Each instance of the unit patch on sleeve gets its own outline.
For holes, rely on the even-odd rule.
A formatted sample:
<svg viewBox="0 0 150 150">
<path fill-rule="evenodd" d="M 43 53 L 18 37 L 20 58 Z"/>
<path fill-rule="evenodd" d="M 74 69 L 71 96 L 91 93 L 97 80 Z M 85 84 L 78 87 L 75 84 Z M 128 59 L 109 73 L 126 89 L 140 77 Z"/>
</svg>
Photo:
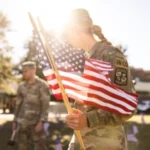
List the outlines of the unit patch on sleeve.
<svg viewBox="0 0 150 150">
<path fill-rule="evenodd" d="M 126 85 L 127 85 L 127 78 L 128 80 L 127 74 L 127 70 L 123 68 L 117 68 L 115 71 L 114 83 L 118 85 L 123 85 L 121 86 Z"/>
<path fill-rule="evenodd" d="M 121 58 L 117 57 L 116 60 L 115 64 L 116 66 L 120 66 L 121 67 L 122 66 L 124 68 L 128 67 L 128 65 L 127 61 Z"/>
</svg>

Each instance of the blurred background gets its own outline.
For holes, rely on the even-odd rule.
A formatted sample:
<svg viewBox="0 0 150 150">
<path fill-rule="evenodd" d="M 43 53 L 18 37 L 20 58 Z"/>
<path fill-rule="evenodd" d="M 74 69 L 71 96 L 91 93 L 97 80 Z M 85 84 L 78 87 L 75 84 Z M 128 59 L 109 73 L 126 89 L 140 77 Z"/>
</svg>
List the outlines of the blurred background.
<svg viewBox="0 0 150 150">
<path fill-rule="evenodd" d="M 128 141 L 128 146 L 129 150 L 150 150 L 150 105 L 150 72 L 149 53 L 150 47 L 149 43 L 150 27 L 150 0 L 128 0 L 124 1 L 116 0 L 92 0 L 74 1 L 64 0 L 60 1 L 42 0 L 37 1 L 33 0 L 25 0 L 27 1 L 19 0 L 0 0 L 0 150 L 7 150 L 11 147 L 6 146 L 7 142 L 11 135 L 11 126 L 15 104 L 16 92 L 19 84 L 22 80 L 21 69 L 21 63 L 28 60 L 32 60 L 36 62 L 38 66 L 38 62 L 36 58 L 35 46 L 32 35 L 32 27 L 28 17 L 28 12 L 31 12 L 35 17 L 39 15 L 46 29 L 49 38 L 52 38 L 56 33 L 56 31 L 61 31 L 61 29 L 69 11 L 75 8 L 84 8 L 88 10 L 95 23 L 101 26 L 104 34 L 107 38 L 110 41 L 123 52 L 129 62 L 136 91 L 139 96 L 139 100 L 137 108 L 137 113 L 125 124 L 125 128 Z M 65 125 L 64 118 L 67 112 L 63 102 L 55 100 L 52 94 L 49 113 L 49 122 L 45 126 L 45 130 L 47 133 L 47 143 L 50 150 L 55 149 L 58 144 L 61 144 L 63 150 L 66 150 L 73 131 Z M 37 71 L 37 75 L 44 79 L 41 69 L 38 67 Z M 10 148 L 16 150 L 16 145 Z"/>
</svg>

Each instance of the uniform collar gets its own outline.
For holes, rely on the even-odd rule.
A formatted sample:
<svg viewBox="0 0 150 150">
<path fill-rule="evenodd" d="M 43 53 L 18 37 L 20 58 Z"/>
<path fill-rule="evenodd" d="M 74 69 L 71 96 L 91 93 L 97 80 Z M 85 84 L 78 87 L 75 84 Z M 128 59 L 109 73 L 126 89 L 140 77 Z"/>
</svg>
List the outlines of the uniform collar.
<svg viewBox="0 0 150 150">
<path fill-rule="evenodd" d="M 90 50 L 89 53 L 90 57 L 95 53 L 97 49 L 99 49 L 102 44 L 100 41 L 98 42 L 96 42 Z"/>
<path fill-rule="evenodd" d="M 39 78 L 38 76 L 35 76 L 35 82 L 31 84 L 28 84 L 27 80 L 26 82 L 25 80 L 26 85 L 32 85 L 36 84 Z"/>
</svg>

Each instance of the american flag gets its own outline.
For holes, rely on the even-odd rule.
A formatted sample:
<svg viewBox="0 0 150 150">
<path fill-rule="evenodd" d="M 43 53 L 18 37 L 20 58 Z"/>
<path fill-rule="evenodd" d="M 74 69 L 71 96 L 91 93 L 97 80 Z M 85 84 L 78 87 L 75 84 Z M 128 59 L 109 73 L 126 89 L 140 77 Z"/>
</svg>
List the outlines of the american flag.
<svg viewBox="0 0 150 150">
<path fill-rule="evenodd" d="M 136 94 L 129 93 L 118 87 L 110 81 L 109 75 L 109 71 L 113 70 L 109 63 L 89 58 L 85 58 L 80 49 L 73 48 L 68 44 L 62 41 L 56 40 L 52 40 L 54 41 L 49 42 L 50 47 L 61 78 L 64 87 L 68 97 L 87 105 L 89 105 L 108 111 L 118 114 L 123 115 L 128 115 L 132 114 L 136 107 L 138 102 Z M 41 44 L 37 37 L 35 39 L 38 59 L 44 75 L 54 95 L 58 99 L 62 99 L 61 92 L 56 78 L 54 72 L 49 63 L 49 61 Z"/>
</svg>

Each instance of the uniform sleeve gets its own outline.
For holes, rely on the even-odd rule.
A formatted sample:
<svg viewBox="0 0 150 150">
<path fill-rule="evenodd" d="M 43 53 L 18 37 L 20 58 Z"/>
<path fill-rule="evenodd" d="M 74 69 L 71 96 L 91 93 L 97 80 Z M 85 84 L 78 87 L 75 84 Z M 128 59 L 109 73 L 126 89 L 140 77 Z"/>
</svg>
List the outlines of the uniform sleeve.
<svg viewBox="0 0 150 150">
<path fill-rule="evenodd" d="M 41 106 L 41 110 L 40 121 L 45 122 L 48 120 L 49 105 L 50 97 L 50 91 L 48 85 L 45 83 L 43 83 L 40 89 L 40 93 L 41 97 L 40 95 Z"/>
<path fill-rule="evenodd" d="M 94 127 L 102 125 L 102 126 L 105 125 L 111 125 L 116 126 L 114 125 L 119 125 L 123 124 L 123 121 L 120 116 L 114 114 L 110 112 L 100 109 L 96 109 L 98 108 L 91 110 L 90 111 L 86 113 L 88 125 L 88 127 L 92 127 L 90 128 Z"/>
<path fill-rule="evenodd" d="M 103 56 L 104 61 L 110 62 L 114 70 L 111 72 L 110 73 L 110 77 L 112 82 L 126 91 L 129 92 L 135 93 L 134 86 L 133 81 L 132 83 L 132 78 L 130 68 L 126 59 L 122 52 L 114 48 L 115 49 L 111 48 L 113 49 L 109 51 L 111 52 L 105 53 L 104 52 Z"/>
<path fill-rule="evenodd" d="M 18 121 L 17 120 L 17 118 L 19 114 L 20 109 L 23 99 L 22 95 L 21 94 L 21 87 L 20 84 L 17 91 L 17 95 L 15 104 L 14 117 L 14 122 Z"/>
<path fill-rule="evenodd" d="M 116 49 L 112 47 L 112 48 L 108 54 L 104 54 L 103 58 L 105 58 L 104 61 L 110 62 L 114 70 L 114 71 L 110 73 L 110 77 L 112 82 L 123 89 L 128 92 L 135 93 L 136 93 L 132 79 L 131 71 L 129 66 L 128 63 L 128 62 L 122 52 L 117 49 Z M 135 111 L 130 116 L 126 117 L 121 116 L 120 119 L 124 122 L 130 118 L 136 113 L 136 108 Z"/>
<path fill-rule="evenodd" d="M 118 51 L 120 50 L 116 50 L 112 48 L 108 52 L 104 53 L 102 57 L 104 62 L 105 61 L 110 62 L 112 66 L 114 69 L 112 73 L 110 73 L 110 77 L 112 82 L 126 91 L 135 93 L 134 86 L 130 72 L 130 67 L 129 69 L 128 63 L 126 59 L 121 52 Z M 88 110 L 86 114 L 87 116 L 88 126 L 90 127 L 94 127 L 98 125 L 117 125 L 125 123 L 125 121 L 129 119 L 134 113 L 131 115 L 127 117 L 122 116 L 106 111 L 99 109 L 93 109 L 89 111 Z"/>
</svg>

